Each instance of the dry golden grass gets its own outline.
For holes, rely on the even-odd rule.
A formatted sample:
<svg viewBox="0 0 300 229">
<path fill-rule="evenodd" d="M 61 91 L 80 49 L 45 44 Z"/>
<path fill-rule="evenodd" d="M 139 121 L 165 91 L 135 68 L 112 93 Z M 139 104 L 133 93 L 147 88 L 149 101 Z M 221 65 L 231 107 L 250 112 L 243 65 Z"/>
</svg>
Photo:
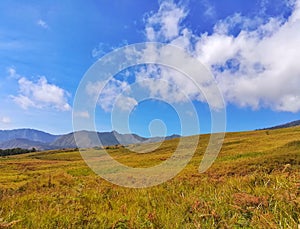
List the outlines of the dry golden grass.
<svg viewBox="0 0 300 229">
<path fill-rule="evenodd" d="M 78 152 L 66 151 L 50 151 L 0 158 L 0 228 L 241 228 L 298 228 L 300 221 L 300 127 L 276 130 L 235 133 L 227 133 L 225 139 L 223 147 L 217 159 L 211 168 L 203 174 L 198 174 L 198 167 L 200 163 L 208 141 L 208 135 L 201 136 L 196 153 L 186 168 L 173 179 L 154 187 L 142 189 L 130 189 L 113 185 L 94 174 L 84 162 Z M 170 157 L 179 140 L 174 139 L 163 143 L 155 152 L 143 154 L 134 153 L 125 148 L 109 149 L 109 153 L 117 160 L 132 167 L 149 167 L 160 163 Z M 185 150 L 189 150 L 188 141 Z"/>
</svg>

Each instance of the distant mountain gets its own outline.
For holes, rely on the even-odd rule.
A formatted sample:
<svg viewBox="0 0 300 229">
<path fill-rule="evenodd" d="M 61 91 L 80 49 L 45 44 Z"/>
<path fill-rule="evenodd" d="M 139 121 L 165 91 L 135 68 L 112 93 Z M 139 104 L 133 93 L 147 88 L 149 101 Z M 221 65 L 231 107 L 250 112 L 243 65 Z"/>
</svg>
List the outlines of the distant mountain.
<svg viewBox="0 0 300 229">
<path fill-rule="evenodd" d="M 64 135 L 61 136 L 51 143 L 51 147 L 52 146 L 59 148 L 73 148 L 77 147 L 77 145 L 75 140 L 75 136 L 76 134 L 76 139 L 78 139 L 78 146 L 81 148 L 88 148 L 92 147 L 99 146 L 99 144 L 97 144 L 97 135 L 94 134 L 94 132 L 88 131 L 79 131 L 77 132 L 71 133 Z M 113 136 L 110 136 L 113 138 L 110 143 L 113 144 L 117 144 Z"/>
<path fill-rule="evenodd" d="M 34 148 L 37 150 L 45 150 L 52 149 L 49 145 L 49 144 L 37 141 L 34 141 L 26 139 L 21 138 L 18 138 L 14 139 L 3 142 L 0 143 L 0 149 L 10 149 L 15 148 L 30 149 Z"/>
<path fill-rule="evenodd" d="M 97 146 L 99 146 L 99 139 L 101 144 L 104 146 L 108 146 L 121 144 L 123 145 L 134 144 L 144 142 L 148 140 L 148 138 L 144 138 L 139 136 L 135 134 L 121 134 L 115 131 L 109 132 L 97 132 L 97 135 L 93 134 L 96 132 L 88 131 L 77 131 L 79 132 L 70 133 L 66 135 L 63 135 L 51 144 L 51 146 L 55 146 L 61 148 L 73 148 L 79 146 L 77 147 L 84 148 L 89 148 Z M 75 136 L 78 141 L 76 145 L 75 140 Z"/>
<path fill-rule="evenodd" d="M 300 126 L 300 120 L 298 120 L 296 121 L 290 122 L 288 123 L 275 126 L 271 127 L 265 128 L 262 130 L 267 130 L 278 129 L 292 127 L 296 126 Z"/>
<path fill-rule="evenodd" d="M 50 143 L 54 141 L 60 135 L 53 135 L 42 131 L 31 129 L 16 129 L 14 130 L 0 130 L 0 143 L 3 142 L 15 139 L 27 139 L 33 141 L 37 141 L 45 143 Z"/>
<path fill-rule="evenodd" d="M 108 132 L 98 132 L 95 136 L 95 132 L 89 131 L 78 131 L 63 135 L 52 135 L 45 132 L 40 131 L 31 129 L 18 129 L 16 130 L 8 130 L 0 131 L 0 149 L 19 148 L 30 149 L 34 147 L 39 150 L 43 150 L 65 148 L 89 148 L 101 145 L 106 146 L 116 145 L 120 144 L 125 145 L 150 142 L 157 142 L 161 141 L 180 137 L 180 135 L 175 135 L 164 137 L 145 138 L 135 134 L 121 134 L 116 131 Z M 74 140 L 76 135 L 77 142 Z M 99 139 L 101 142 L 99 145 Z"/>
</svg>

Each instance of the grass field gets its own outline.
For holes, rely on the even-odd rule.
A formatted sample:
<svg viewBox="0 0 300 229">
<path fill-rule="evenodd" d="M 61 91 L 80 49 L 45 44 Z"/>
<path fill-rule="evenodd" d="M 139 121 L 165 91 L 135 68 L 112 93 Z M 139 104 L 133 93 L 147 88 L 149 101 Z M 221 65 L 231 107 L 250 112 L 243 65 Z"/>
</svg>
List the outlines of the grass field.
<svg viewBox="0 0 300 229">
<path fill-rule="evenodd" d="M 188 166 L 174 178 L 158 186 L 141 189 L 132 189 L 121 187 L 111 184 L 95 174 L 89 168 L 82 159 L 80 153 L 73 151 L 50 151 L 0 158 L 0 228 L 295 228 L 299 228 L 300 222 L 300 127 L 287 129 L 236 133 L 227 133 L 223 146 L 218 158 L 210 169 L 204 173 L 198 173 L 198 167 L 206 147 L 209 135 L 201 135 L 197 151 Z M 155 165 L 170 157 L 179 140 L 174 139 L 163 143 L 161 147 L 152 153 L 140 154 L 129 152 L 126 148 L 108 149 L 110 155 L 120 162 L 133 167 L 147 167 Z"/>
</svg>

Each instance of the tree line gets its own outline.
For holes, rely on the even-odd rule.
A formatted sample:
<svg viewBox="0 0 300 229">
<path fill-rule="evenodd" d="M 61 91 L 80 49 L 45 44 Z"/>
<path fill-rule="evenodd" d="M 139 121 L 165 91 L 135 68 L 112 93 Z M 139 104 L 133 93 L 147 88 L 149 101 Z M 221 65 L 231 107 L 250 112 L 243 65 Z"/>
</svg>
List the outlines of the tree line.
<svg viewBox="0 0 300 229">
<path fill-rule="evenodd" d="M 0 149 L 0 156 L 7 156 L 12 155 L 23 154 L 27 153 L 36 152 L 36 149 L 35 148 L 29 149 L 16 148 L 13 148 L 9 149 Z"/>
</svg>

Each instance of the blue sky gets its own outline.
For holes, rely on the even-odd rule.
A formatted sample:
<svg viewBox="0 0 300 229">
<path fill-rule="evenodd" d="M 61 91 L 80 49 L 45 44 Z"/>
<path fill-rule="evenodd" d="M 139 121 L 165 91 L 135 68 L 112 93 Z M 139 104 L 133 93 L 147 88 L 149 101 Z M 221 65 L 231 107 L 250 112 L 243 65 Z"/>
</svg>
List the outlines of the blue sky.
<svg viewBox="0 0 300 229">
<path fill-rule="evenodd" d="M 33 128 L 58 134 L 72 131 L 72 109 L 77 88 L 86 71 L 103 55 L 119 47 L 129 44 L 151 41 L 175 45 L 189 53 L 209 69 L 222 93 L 226 104 L 227 118 L 227 131 L 236 131 L 257 129 L 300 119 L 300 0 L 281 0 L 241 1 L 233 0 L 219 1 L 215 0 L 161 1 L 120 0 L 112 1 L 21 1 L 2 0 L 0 6 L 0 129 Z M 132 108 L 128 122 L 131 131 L 144 136 L 157 135 L 181 133 L 180 118 L 172 106 L 166 102 L 180 103 L 185 102 L 176 97 L 175 87 L 185 91 L 190 97 L 198 116 L 201 132 L 205 133 L 210 131 L 210 112 L 207 102 L 181 77 L 173 71 L 166 70 L 151 66 L 144 66 L 123 71 L 113 79 L 97 102 L 95 122 L 98 131 L 109 131 L 118 124 L 111 124 L 111 104 L 117 103 L 114 98 L 139 77 L 152 77 L 168 81 L 172 86 L 168 93 L 164 93 L 164 88 L 154 84 L 142 85 L 149 91 L 156 89 L 162 101 L 149 100 L 138 104 L 133 97 L 122 97 L 121 105 Z M 84 118 L 89 118 L 89 114 L 83 111 L 78 114 Z M 197 134 L 194 128 L 184 134 Z M 102 82 L 94 82 L 92 89 Z M 122 128 L 116 131 L 124 132 Z"/>
</svg>

